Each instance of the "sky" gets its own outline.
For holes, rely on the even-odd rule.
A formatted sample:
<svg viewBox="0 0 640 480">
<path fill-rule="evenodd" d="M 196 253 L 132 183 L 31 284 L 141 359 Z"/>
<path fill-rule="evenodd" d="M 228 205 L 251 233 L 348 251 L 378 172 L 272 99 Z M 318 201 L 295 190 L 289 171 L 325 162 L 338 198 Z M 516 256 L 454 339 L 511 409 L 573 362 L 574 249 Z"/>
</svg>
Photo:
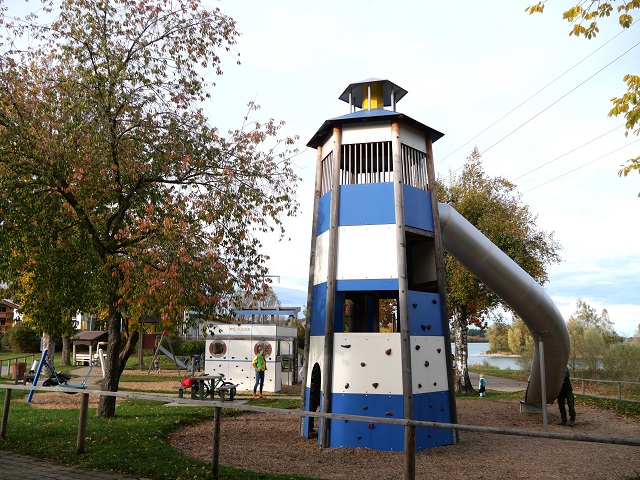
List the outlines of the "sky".
<svg viewBox="0 0 640 480">
<path fill-rule="evenodd" d="M 251 118 L 258 121 L 273 118 L 287 122 L 282 134 L 301 136 L 294 165 L 301 180 L 298 187 L 299 215 L 286 221 L 287 239 L 263 238 L 270 274 L 278 277 L 272 284 L 283 306 L 306 305 L 316 151 L 305 146 L 325 120 L 349 113 L 347 104 L 337 99 L 349 84 L 371 78 L 388 79 L 409 92 L 397 105 L 397 110 L 445 134 L 433 147 L 437 175 L 444 179 L 462 167 L 474 146 L 480 150 L 487 175 L 513 180 L 541 229 L 552 233 L 561 246 L 562 263 L 548 267 L 549 282 L 544 286 L 566 320 L 575 311 L 577 299 L 582 299 L 599 312 L 606 308 L 618 334 L 631 336 L 640 324 L 640 254 L 636 235 L 640 232 L 640 177 L 635 173 L 624 179 L 617 176 L 621 163 L 640 154 L 640 136 L 624 137 L 623 117 L 608 117 L 610 98 L 626 92 L 623 75 L 638 72 L 640 24 L 623 31 L 613 17 L 601 22 L 598 37 L 588 40 L 569 35 L 570 25 L 562 19 L 562 8 L 572 2 L 547 1 L 545 14 L 528 15 L 524 9 L 535 0 L 510 0 L 439 2 L 398 0 L 392 3 L 370 0 L 307 2 L 296 0 L 203 0 L 205 6 L 218 8 L 235 19 L 241 35 L 234 53 L 221 52 L 223 76 L 207 75 L 215 83 L 210 101 L 203 105 L 211 123 L 224 131 L 241 127 L 250 100 L 262 106 Z"/>
<path fill-rule="evenodd" d="M 397 105 L 397 110 L 445 134 L 433 147 L 437 175 L 445 179 L 462 166 L 475 145 L 480 150 L 486 174 L 513 180 L 541 229 L 552 233 L 561 246 L 562 263 L 550 266 L 546 289 L 566 320 L 575 310 L 578 297 L 600 312 L 606 308 L 618 334 L 632 336 L 640 323 L 640 254 L 636 235 L 640 230 L 640 182 L 636 173 L 624 179 L 617 176 L 621 164 L 640 153 L 638 137 L 624 135 L 623 117 L 609 118 L 610 98 L 626 92 L 622 77 L 627 73 L 637 73 L 640 45 L 640 25 L 623 32 L 614 19 L 602 22 L 598 36 L 591 40 L 569 36 L 569 24 L 562 20 L 561 2 L 548 2 L 543 16 L 524 13 L 531 0 L 435 2 L 326 1 L 321 3 L 296 1 L 212 1 L 208 2 L 235 19 L 241 35 L 235 52 L 242 65 L 236 65 L 233 58 L 222 56 L 224 75 L 215 78 L 212 100 L 205 107 L 213 124 L 225 129 L 239 127 L 250 100 L 262 105 L 253 118 L 285 120 L 284 134 L 300 136 L 299 155 L 293 160 L 301 180 L 298 191 L 300 214 L 286 223 L 288 240 L 264 238 L 270 273 L 279 277 L 272 285 L 284 306 L 306 305 L 316 151 L 304 147 L 325 120 L 348 113 L 348 105 L 337 98 L 349 84 L 370 78 L 387 78 L 409 92 Z"/>
</svg>

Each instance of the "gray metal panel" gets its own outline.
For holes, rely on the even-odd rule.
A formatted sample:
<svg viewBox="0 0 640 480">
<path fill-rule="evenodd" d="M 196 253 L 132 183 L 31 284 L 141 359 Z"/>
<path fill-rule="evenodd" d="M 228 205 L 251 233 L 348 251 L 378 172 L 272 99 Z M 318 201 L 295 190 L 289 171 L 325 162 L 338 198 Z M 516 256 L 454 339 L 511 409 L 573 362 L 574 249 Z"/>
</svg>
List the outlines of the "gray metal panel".
<svg viewBox="0 0 640 480">
<path fill-rule="evenodd" d="M 544 342 L 544 354 L 547 403 L 551 403 L 557 396 L 562 385 L 569 355 L 570 340 L 566 324 L 559 311 L 544 289 L 519 266 L 455 210 L 450 205 L 439 203 L 440 221 L 443 247 L 509 305 L 525 323 L 534 336 L 542 335 Z M 542 399 L 538 351 L 536 347 L 525 403 L 531 405 L 541 405 Z"/>
</svg>

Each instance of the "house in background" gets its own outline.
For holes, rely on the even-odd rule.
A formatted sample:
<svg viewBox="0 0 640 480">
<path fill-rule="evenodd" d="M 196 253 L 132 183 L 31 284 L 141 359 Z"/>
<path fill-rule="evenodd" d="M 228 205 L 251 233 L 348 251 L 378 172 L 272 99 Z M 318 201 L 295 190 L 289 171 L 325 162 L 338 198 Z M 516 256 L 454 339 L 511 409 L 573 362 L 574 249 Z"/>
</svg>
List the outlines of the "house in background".
<svg viewBox="0 0 640 480">
<path fill-rule="evenodd" d="M 7 299 L 3 299 L 0 303 L 0 331 L 5 332 L 9 329 L 14 325 L 14 320 L 18 319 L 17 311 L 20 306 Z"/>
</svg>

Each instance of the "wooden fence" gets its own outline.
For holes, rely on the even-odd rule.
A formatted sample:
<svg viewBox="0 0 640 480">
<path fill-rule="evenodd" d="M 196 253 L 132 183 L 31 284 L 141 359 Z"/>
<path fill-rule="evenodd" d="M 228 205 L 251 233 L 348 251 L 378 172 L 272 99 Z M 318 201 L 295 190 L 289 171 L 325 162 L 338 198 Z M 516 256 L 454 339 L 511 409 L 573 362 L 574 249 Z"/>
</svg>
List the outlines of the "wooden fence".
<svg viewBox="0 0 640 480">
<path fill-rule="evenodd" d="M 640 401 L 640 382 L 635 382 L 612 380 L 591 379 L 577 378 L 571 378 L 572 382 L 581 384 L 581 395 L 590 396 L 601 398 L 617 398 L 618 400 L 633 401 L 637 402 Z M 617 388 L 617 396 L 603 395 L 605 394 L 588 393 L 587 388 L 588 384 L 599 384 L 599 383 L 607 385 L 615 385 Z M 636 393 L 624 397 L 623 392 L 623 386 L 635 386 Z"/>
<path fill-rule="evenodd" d="M 0 360 L 0 377 L 4 372 L 5 365 L 7 365 L 7 371 L 6 375 L 11 377 L 13 373 L 11 368 L 12 364 L 16 365 L 20 363 L 26 363 L 26 370 L 28 371 L 35 358 L 35 354 L 29 354 L 24 356 L 19 356 L 8 359 Z"/>
<path fill-rule="evenodd" d="M 413 429 L 414 433 L 416 427 L 432 428 L 527 437 L 598 443 L 634 446 L 640 446 L 640 438 L 634 439 L 576 434 L 571 434 L 512 429 L 423 421 L 382 417 L 361 416 L 342 414 L 336 414 L 264 407 L 217 401 L 213 400 L 205 403 L 199 400 L 183 399 L 161 395 L 157 395 L 128 392 L 110 392 L 86 389 L 80 392 L 82 396 L 79 416 L 76 449 L 77 455 L 85 452 L 86 429 L 89 395 L 108 396 L 155 401 L 166 403 L 170 402 L 187 405 L 210 406 L 214 409 L 212 441 L 212 449 L 211 467 L 214 478 L 218 478 L 219 462 L 220 429 L 223 407 L 238 410 L 294 416 L 357 421 L 371 423 L 403 425 L 407 429 Z M 53 387 L 22 385 L 0 384 L 0 388 L 6 390 L 0 433 L 0 438 L 5 438 L 9 414 L 12 390 L 28 390 L 51 392 Z M 415 480 L 415 451 L 409 451 L 405 447 L 404 456 L 405 468 L 404 480 Z M 54 387 L 56 390 L 77 393 L 78 389 L 74 388 Z"/>
</svg>

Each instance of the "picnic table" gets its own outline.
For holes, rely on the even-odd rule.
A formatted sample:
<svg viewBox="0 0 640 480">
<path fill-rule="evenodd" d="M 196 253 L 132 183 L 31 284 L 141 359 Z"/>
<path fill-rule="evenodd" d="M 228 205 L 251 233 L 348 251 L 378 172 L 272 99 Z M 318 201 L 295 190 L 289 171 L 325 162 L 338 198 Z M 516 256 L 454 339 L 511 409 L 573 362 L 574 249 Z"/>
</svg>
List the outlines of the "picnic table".
<svg viewBox="0 0 640 480">
<path fill-rule="evenodd" d="M 223 402 L 228 394 L 229 400 L 233 400 L 236 392 L 237 385 L 230 382 L 225 382 L 223 374 L 213 375 L 203 374 L 205 375 L 193 375 L 189 377 L 192 381 L 192 385 L 189 387 L 179 386 L 179 398 L 183 398 L 183 391 L 186 389 L 190 389 L 191 399 L 198 399 L 203 400 L 207 397 L 211 397 L 212 401 L 215 397 L 216 391 Z"/>
</svg>

